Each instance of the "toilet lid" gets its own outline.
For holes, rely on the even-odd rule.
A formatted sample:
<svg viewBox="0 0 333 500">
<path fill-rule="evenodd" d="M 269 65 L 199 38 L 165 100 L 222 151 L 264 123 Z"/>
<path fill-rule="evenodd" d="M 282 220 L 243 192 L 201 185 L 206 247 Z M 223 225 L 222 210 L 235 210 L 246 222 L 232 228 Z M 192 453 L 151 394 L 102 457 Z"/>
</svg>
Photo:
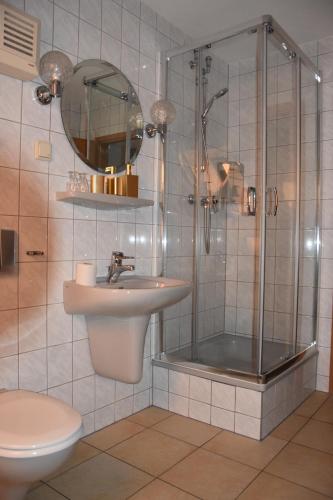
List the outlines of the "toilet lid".
<svg viewBox="0 0 333 500">
<path fill-rule="evenodd" d="M 52 397 L 23 390 L 15 390 L 1 393 L 0 394 L 0 448 L 12 450 L 23 450 L 46 447 L 68 439 L 71 435 L 79 430 L 82 422 L 80 414 L 61 401 Z"/>
</svg>

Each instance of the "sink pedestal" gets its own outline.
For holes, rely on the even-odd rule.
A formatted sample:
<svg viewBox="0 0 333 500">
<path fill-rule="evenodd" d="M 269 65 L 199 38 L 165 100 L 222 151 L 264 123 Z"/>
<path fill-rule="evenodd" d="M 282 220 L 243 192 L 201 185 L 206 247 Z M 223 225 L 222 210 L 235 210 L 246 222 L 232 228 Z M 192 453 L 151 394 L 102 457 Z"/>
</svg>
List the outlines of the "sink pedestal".
<svg viewBox="0 0 333 500">
<path fill-rule="evenodd" d="M 150 314 L 142 316 L 124 317 L 118 317 L 107 315 L 92 315 L 86 316 L 87 327 L 92 361 L 95 371 L 101 376 L 123 381 L 127 383 L 135 383 L 139 382 L 142 376 L 144 346 L 146 333 L 150 318 Z"/>
<path fill-rule="evenodd" d="M 99 375 L 128 383 L 137 383 L 142 378 L 144 346 L 145 337 L 151 314 L 159 311 L 180 301 L 191 292 L 191 282 L 162 277 L 130 277 L 121 277 L 117 283 L 108 283 L 104 280 L 98 281 L 95 286 L 82 286 L 73 281 L 64 282 L 64 309 L 69 314 L 83 314 L 86 319 L 92 362 L 95 370 Z"/>
</svg>

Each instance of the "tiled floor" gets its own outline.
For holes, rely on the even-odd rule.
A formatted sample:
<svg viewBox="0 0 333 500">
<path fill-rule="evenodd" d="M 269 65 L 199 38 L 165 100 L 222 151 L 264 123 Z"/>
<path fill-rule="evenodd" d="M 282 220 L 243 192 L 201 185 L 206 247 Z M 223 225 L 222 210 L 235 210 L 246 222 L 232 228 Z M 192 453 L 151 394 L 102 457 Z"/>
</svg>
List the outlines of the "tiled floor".
<svg viewBox="0 0 333 500">
<path fill-rule="evenodd" d="M 333 498 L 333 396 L 316 392 L 264 440 L 260 442 L 154 407 L 145 410 L 86 437 L 78 444 L 75 454 L 63 469 L 30 492 L 27 500 L 113 500 L 130 498 L 134 500 L 188 500 L 198 498 L 204 499 L 277 500 L 316 500 Z"/>
</svg>

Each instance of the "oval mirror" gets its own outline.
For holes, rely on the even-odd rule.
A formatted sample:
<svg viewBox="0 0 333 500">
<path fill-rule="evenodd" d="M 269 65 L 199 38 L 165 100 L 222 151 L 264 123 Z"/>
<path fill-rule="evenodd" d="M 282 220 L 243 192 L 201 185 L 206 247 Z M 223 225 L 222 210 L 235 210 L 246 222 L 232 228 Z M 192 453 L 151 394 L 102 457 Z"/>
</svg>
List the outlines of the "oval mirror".
<svg viewBox="0 0 333 500">
<path fill-rule="evenodd" d="M 108 167 L 115 167 L 115 172 L 120 172 L 126 168 L 126 164 L 134 162 L 140 150 L 143 136 L 143 118 L 142 111 L 138 97 L 131 83 L 119 69 L 105 61 L 91 59 L 82 62 L 75 66 L 73 75 L 68 81 L 64 87 L 61 100 L 61 114 L 65 132 L 74 150 L 85 163 L 93 169 L 104 173 L 109 171 Z"/>
</svg>

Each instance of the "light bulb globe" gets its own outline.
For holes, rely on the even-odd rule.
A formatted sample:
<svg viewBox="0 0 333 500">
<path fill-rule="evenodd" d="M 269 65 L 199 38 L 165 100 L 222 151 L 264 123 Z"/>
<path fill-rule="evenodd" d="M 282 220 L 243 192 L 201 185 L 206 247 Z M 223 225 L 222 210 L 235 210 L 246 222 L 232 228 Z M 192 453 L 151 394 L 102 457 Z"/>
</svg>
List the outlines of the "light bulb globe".
<svg viewBox="0 0 333 500">
<path fill-rule="evenodd" d="M 73 73 L 73 66 L 70 60 L 66 55 L 59 51 L 50 51 L 44 54 L 40 60 L 39 67 L 39 73 L 42 80 L 47 84 L 50 89 L 52 95 L 58 96 L 61 92 L 61 90 L 66 82 L 70 77 Z"/>
<path fill-rule="evenodd" d="M 167 125 L 171 123 L 175 120 L 176 116 L 176 110 L 173 104 L 168 100 L 157 100 L 152 106 L 150 111 L 153 122 L 158 125 Z"/>
</svg>

